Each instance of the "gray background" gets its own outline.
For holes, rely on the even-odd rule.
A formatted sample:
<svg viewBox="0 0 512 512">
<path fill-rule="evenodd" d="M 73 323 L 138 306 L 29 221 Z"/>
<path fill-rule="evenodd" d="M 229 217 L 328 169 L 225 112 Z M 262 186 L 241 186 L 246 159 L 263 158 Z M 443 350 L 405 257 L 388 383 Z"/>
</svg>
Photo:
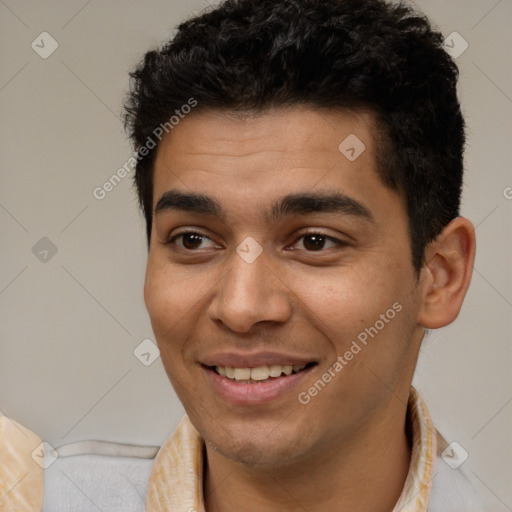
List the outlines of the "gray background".
<svg viewBox="0 0 512 512">
<path fill-rule="evenodd" d="M 184 413 L 167 380 L 159 358 L 147 367 L 132 353 L 140 343 L 153 336 L 141 296 L 146 253 L 143 225 L 129 175 L 100 201 L 92 195 L 132 154 L 120 122 L 121 103 L 127 86 L 127 72 L 149 48 L 168 38 L 179 21 L 207 6 L 206 1 L 143 1 L 55 0 L 37 3 L 27 0 L 0 0 L 0 112 L 1 118 L 0 267 L 0 410 L 33 430 L 55 447 L 81 439 L 102 439 L 144 444 L 162 444 Z M 467 169 L 462 213 L 476 225 L 478 246 L 473 281 L 460 317 L 452 326 L 432 333 L 424 342 L 414 382 L 426 401 L 437 426 L 449 442 L 458 441 L 470 454 L 465 466 L 477 476 L 481 488 L 494 499 L 496 511 L 512 510 L 512 457 L 511 286 L 512 138 L 512 77 L 511 52 L 512 0 L 450 1 L 426 0 L 415 2 L 447 36 L 456 30 L 468 43 L 468 49 L 456 59 L 461 71 L 460 91 L 468 127 Z M 60 46 L 45 60 L 31 47 L 32 40 L 42 46 L 40 34 L 46 30 Z M 50 244 L 41 238 L 47 237 L 58 250 L 53 256 Z M 51 48 L 45 38 L 44 50 Z"/>
</svg>

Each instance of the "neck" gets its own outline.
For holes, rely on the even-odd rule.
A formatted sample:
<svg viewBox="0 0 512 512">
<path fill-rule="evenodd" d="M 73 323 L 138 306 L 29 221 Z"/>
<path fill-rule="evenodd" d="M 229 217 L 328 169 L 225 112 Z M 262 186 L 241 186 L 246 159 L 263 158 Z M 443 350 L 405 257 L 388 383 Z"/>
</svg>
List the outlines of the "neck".
<svg viewBox="0 0 512 512">
<path fill-rule="evenodd" d="M 410 446 L 406 431 L 406 407 L 397 400 L 390 400 L 387 407 L 377 413 L 349 439 L 344 438 L 315 451 L 314 456 L 308 456 L 285 465 L 258 467 L 245 465 L 228 459 L 206 445 L 204 492 L 206 512 L 223 512 L 227 510 L 245 510 L 249 503 L 251 512 L 278 512 L 284 509 L 293 512 L 345 511 L 360 512 L 391 512 L 401 493 L 408 473 L 410 460 Z"/>
</svg>

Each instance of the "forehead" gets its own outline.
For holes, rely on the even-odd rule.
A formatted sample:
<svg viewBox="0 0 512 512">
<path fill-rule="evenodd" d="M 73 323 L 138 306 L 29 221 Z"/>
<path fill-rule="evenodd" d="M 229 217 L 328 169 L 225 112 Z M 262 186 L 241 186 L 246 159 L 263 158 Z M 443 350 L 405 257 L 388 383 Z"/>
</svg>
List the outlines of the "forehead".
<svg viewBox="0 0 512 512">
<path fill-rule="evenodd" d="M 336 112 L 294 107 L 270 110 L 259 113 L 237 113 L 217 111 L 198 111 L 181 120 L 163 139 L 158 148 L 154 169 L 153 208 L 165 192 L 172 189 L 200 192 L 234 203 L 238 198 L 242 204 L 269 203 L 278 196 L 309 191 L 332 189 L 354 198 L 377 198 L 384 191 L 391 192 L 376 172 L 375 124 L 371 113 L 346 111 Z"/>
<path fill-rule="evenodd" d="M 325 157 L 339 156 L 339 144 L 352 135 L 358 138 L 364 144 L 367 157 L 374 152 L 374 116 L 368 111 L 330 111 L 303 107 L 273 108 L 261 112 L 238 112 L 211 110 L 196 111 L 181 120 L 163 139 L 158 148 L 158 156 L 169 156 L 170 149 L 175 157 L 184 155 L 247 156 L 254 155 L 258 152 L 277 152 L 291 160 L 312 152 L 323 153 Z M 349 140 L 356 141 L 352 136 Z M 363 148 L 358 144 L 358 150 Z"/>
</svg>

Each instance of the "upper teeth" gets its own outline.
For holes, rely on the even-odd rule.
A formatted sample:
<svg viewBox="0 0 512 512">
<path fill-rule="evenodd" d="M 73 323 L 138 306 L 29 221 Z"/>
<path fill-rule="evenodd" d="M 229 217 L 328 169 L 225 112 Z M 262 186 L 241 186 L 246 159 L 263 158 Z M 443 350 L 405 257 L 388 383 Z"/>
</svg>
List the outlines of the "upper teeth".
<svg viewBox="0 0 512 512">
<path fill-rule="evenodd" d="M 260 381 L 268 379 L 270 377 L 278 377 L 283 373 L 288 376 L 293 372 L 297 372 L 303 369 L 307 365 L 290 365 L 284 366 L 278 365 L 262 366 L 251 368 L 239 368 L 216 366 L 215 369 L 221 376 L 224 376 L 232 380 L 242 381 L 243 380 L 255 380 Z"/>
</svg>

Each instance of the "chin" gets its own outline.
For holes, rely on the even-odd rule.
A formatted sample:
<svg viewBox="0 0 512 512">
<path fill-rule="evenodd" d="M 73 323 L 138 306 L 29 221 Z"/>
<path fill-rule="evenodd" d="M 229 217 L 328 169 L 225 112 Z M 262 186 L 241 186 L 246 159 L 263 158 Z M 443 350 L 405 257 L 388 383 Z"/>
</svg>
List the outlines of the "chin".
<svg viewBox="0 0 512 512">
<path fill-rule="evenodd" d="M 246 423 L 238 428 L 230 427 L 209 437 L 208 445 L 229 460 L 251 467 L 274 467 L 291 463 L 305 456 L 308 449 L 308 442 L 300 432 L 291 432 L 282 426 L 276 425 L 267 428 L 258 426 L 248 429 Z"/>
<path fill-rule="evenodd" d="M 269 446 L 268 443 L 262 446 L 260 443 L 255 443 L 248 441 L 238 446 L 217 446 L 216 450 L 226 458 L 245 466 L 257 468 L 274 467 L 287 464 L 291 462 L 296 458 L 296 454 L 290 453 L 291 446 L 282 447 L 274 446 Z"/>
</svg>

